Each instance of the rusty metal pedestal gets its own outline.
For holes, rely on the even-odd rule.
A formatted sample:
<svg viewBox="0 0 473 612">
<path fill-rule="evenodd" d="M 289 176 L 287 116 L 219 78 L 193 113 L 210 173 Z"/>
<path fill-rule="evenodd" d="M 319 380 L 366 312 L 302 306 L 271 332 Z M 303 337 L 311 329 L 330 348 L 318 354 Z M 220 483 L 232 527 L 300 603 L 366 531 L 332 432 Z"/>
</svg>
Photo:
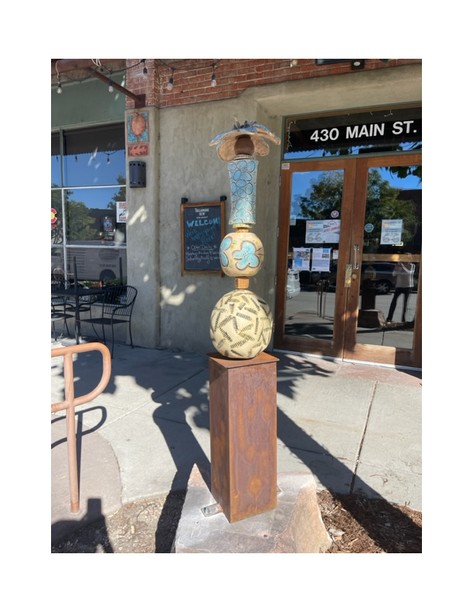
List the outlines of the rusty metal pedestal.
<svg viewBox="0 0 473 612">
<path fill-rule="evenodd" d="M 227 359 L 216 353 L 209 355 L 209 372 L 210 390 L 209 394 L 211 453 L 211 493 L 230 523 L 272 510 L 277 506 L 277 366 L 278 359 L 263 352 L 253 359 Z"/>
</svg>

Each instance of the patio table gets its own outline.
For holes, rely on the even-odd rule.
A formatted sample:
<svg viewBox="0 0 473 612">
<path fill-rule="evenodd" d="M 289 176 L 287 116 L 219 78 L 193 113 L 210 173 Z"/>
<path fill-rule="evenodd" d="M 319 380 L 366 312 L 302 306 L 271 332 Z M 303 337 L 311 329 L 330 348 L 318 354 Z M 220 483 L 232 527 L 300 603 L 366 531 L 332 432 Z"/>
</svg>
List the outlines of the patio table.
<svg viewBox="0 0 473 612">
<path fill-rule="evenodd" d="M 86 288 L 77 286 L 66 288 L 57 287 L 51 286 L 51 297 L 62 297 L 69 298 L 74 301 L 75 307 L 75 334 L 76 344 L 80 344 L 81 330 L 80 307 L 81 303 L 80 300 L 85 297 L 103 295 L 105 294 L 106 288 Z"/>
</svg>

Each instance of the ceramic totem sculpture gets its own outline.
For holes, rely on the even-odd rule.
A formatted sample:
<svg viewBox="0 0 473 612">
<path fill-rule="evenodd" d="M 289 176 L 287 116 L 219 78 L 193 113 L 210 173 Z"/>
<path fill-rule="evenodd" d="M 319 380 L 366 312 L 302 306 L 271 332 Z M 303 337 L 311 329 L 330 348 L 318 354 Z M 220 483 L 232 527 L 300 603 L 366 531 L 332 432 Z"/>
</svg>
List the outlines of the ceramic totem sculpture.
<svg viewBox="0 0 473 612">
<path fill-rule="evenodd" d="M 210 146 L 216 146 L 217 154 L 222 160 L 227 162 L 231 189 L 231 210 L 229 222 L 234 229 L 224 237 L 219 250 L 221 267 L 225 275 L 235 278 L 235 289 L 222 297 L 215 306 L 212 312 L 210 322 L 210 336 L 215 349 L 225 357 L 240 359 L 251 359 L 263 351 L 270 342 L 273 325 L 272 316 L 268 305 L 264 300 L 249 289 L 250 278 L 256 275 L 262 267 L 264 256 L 263 242 L 249 229 L 256 223 L 256 182 L 258 163 L 254 156 L 266 156 L 269 152 L 269 146 L 266 139 L 278 145 L 281 141 L 264 126 L 255 122 L 246 122 L 241 125 L 237 123 L 232 130 L 219 134 L 210 142 Z"/>
</svg>

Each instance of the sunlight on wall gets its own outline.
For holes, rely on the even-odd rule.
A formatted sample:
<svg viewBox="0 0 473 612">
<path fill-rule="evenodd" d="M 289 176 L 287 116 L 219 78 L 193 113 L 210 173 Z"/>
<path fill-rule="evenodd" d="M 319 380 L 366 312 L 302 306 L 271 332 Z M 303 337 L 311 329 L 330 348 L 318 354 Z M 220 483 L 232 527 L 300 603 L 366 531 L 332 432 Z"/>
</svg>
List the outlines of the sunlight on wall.
<svg viewBox="0 0 473 612">
<path fill-rule="evenodd" d="M 132 225 L 137 222 L 139 221 L 144 222 L 147 220 L 147 216 L 144 205 L 143 205 L 138 208 L 138 209 L 133 215 L 132 217 L 127 220 L 128 225 Z"/>
<path fill-rule="evenodd" d="M 161 296 L 162 294 L 161 306 L 167 305 L 171 305 L 176 306 L 182 305 L 187 295 L 193 294 L 197 288 L 195 284 L 191 284 L 179 293 L 174 294 L 176 287 L 175 285 L 172 289 L 165 287 L 161 287 Z"/>
</svg>

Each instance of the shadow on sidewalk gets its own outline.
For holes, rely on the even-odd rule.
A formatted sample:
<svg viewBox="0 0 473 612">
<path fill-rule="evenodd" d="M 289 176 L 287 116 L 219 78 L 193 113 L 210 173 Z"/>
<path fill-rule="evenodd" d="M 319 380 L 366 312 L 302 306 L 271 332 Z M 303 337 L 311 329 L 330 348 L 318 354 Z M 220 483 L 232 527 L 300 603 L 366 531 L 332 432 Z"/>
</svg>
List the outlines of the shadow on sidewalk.
<svg viewBox="0 0 473 612">
<path fill-rule="evenodd" d="M 175 387 L 162 389 L 151 372 L 140 375 L 140 368 L 134 368 L 132 374 L 127 363 L 121 362 L 120 370 L 134 376 L 137 384 L 147 389 L 153 389 L 152 399 L 159 406 L 154 411 L 152 417 L 155 424 L 162 432 L 175 466 L 175 473 L 171 487 L 156 529 L 156 552 L 161 552 L 160 543 L 169 538 L 167 526 L 170 513 L 181 515 L 185 495 L 178 503 L 173 493 L 186 490 L 192 467 L 196 464 L 210 490 L 210 462 L 195 434 L 196 429 L 209 430 L 208 388 L 204 386 L 197 391 L 193 390 L 192 379 L 202 375 L 203 369 L 198 369 L 186 379 L 179 382 Z M 363 509 L 363 503 L 353 503 L 353 493 L 361 489 L 364 496 L 378 499 L 381 513 L 385 506 L 393 517 L 393 506 L 318 443 L 278 407 L 277 414 L 278 438 L 318 479 L 340 502 L 345 509 L 354 517 L 376 543 L 387 552 L 396 552 L 389 549 L 389 535 L 376 529 Z M 318 376 L 327 377 L 333 375 L 333 369 L 320 367 L 309 360 L 277 355 L 280 360 L 278 367 L 278 393 L 296 399 L 296 380 L 304 377 L 313 376 L 315 385 Z M 412 530 L 413 522 L 399 510 L 395 512 L 396 522 L 391 526 L 394 530 L 407 523 Z M 317 456 L 331 461 L 330 474 L 324 473 L 317 464 Z M 348 483 L 351 496 L 341 494 L 336 485 L 341 482 Z M 116 386 L 112 378 L 105 393 L 116 393 Z M 79 384 L 89 376 L 89 368 L 82 368 Z M 93 511 L 98 500 L 89 500 L 88 514 Z M 421 528 L 417 527 L 419 538 L 421 542 Z M 109 546 L 109 542 L 98 542 L 104 546 Z M 86 523 L 86 516 L 80 523 Z M 162 405 L 163 398 L 168 400 Z"/>
<path fill-rule="evenodd" d="M 182 385 L 179 385 L 180 392 L 176 394 L 175 400 L 156 409 L 153 413 L 153 420 L 160 430 L 166 442 L 176 469 L 175 475 L 161 513 L 156 530 L 156 552 L 169 552 L 169 534 L 168 525 L 175 520 L 176 514 L 180 518 L 186 495 L 176 496 L 175 492 L 185 492 L 194 464 L 197 466 L 207 486 L 210 491 L 210 481 L 211 467 L 209 459 L 196 438 L 188 422 L 186 414 L 189 409 L 193 411 L 192 420 L 194 425 L 202 429 L 209 430 L 208 394 L 206 390 L 200 392 L 200 398 L 182 392 Z M 201 371 L 194 375 L 199 376 Z"/>
<path fill-rule="evenodd" d="M 102 512 L 101 498 L 89 498 L 87 502 L 87 510 L 82 519 L 63 521 L 59 521 L 52 525 L 52 542 L 51 553 L 58 552 L 64 553 L 71 552 L 94 553 L 101 552 L 110 553 L 114 553 L 108 534 L 105 518 Z M 61 538 L 86 527 L 89 531 L 88 537 L 81 537 L 81 548 L 79 552 L 78 549 L 68 550 L 68 545 L 75 546 L 67 541 L 63 546 L 59 544 Z M 58 543 L 57 547 L 54 545 Z"/>
<path fill-rule="evenodd" d="M 284 412 L 278 406 L 277 413 L 277 425 L 278 439 L 311 470 L 320 482 L 362 526 L 377 545 L 387 552 L 398 552 L 390 547 L 396 541 L 395 532 L 399 530 L 408 530 L 415 533 L 415 538 L 419 543 L 419 553 L 421 544 L 421 528 L 417 526 L 404 514 L 386 500 L 310 436 Z M 178 397 L 167 406 L 158 408 L 152 417 L 164 436 L 176 467 L 176 472 L 171 491 L 185 489 L 194 463 L 198 466 L 210 491 L 210 463 L 187 422 L 185 414 L 188 409 L 193 408 L 193 424 L 200 428 L 209 429 L 208 395 L 202 393 L 201 398 L 190 395 L 183 399 L 182 388 Z M 332 370 L 320 367 L 309 360 L 285 358 L 278 365 L 278 392 L 291 398 L 295 397 L 297 379 L 308 376 L 327 377 L 333 374 Z M 375 499 L 380 513 L 387 512 L 390 517 L 395 519 L 391 526 L 384 524 L 382 529 L 373 523 L 363 506 L 363 498 Z M 169 495 L 169 512 L 176 512 L 176 496 Z M 323 458 L 325 466 L 330 462 L 330 471 L 323 470 L 317 464 L 317 457 Z M 157 543 L 165 535 L 159 523 L 156 535 Z M 165 507 L 162 524 L 165 526 L 168 521 Z M 340 493 L 341 483 L 343 489 L 348 490 L 348 494 Z M 183 497 L 179 511 L 181 513 L 185 497 Z"/>
<path fill-rule="evenodd" d="M 392 546 L 397 538 L 398 533 L 407 532 L 414 533 L 414 537 L 420 546 L 417 552 L 421 552 L 422 529 L 414 524 L 412 520 L 386 500 L 335 457 L 329 453 L 281 410 L 277 408 L 278 428 L 278 438 L 284 443 L 290 440 L 290 446 L 286 444 L 292 453 L 305 463 L 320 482 L 340 503 L 345 510 L 361 525 L 376 544 L 386 552 L 400 552 Z M 372 522 L 370 515 L 364 510 L 364 502 L 366 498 L 377 500 L 377 507 L 380 514 L 384 513 L 391 519 L 395 519 L 389 524 L 385 523 L 381 526 Z M 309 453 L 316 457 L 324 457 L 324 461 L 330 458 L 331 468 L 329 475 L 317 469 L 317 458 L 308 462 L 307 457 Z M 340 483 L 349 484 L 349 493 L 340 493 Z"/>
</svg>

